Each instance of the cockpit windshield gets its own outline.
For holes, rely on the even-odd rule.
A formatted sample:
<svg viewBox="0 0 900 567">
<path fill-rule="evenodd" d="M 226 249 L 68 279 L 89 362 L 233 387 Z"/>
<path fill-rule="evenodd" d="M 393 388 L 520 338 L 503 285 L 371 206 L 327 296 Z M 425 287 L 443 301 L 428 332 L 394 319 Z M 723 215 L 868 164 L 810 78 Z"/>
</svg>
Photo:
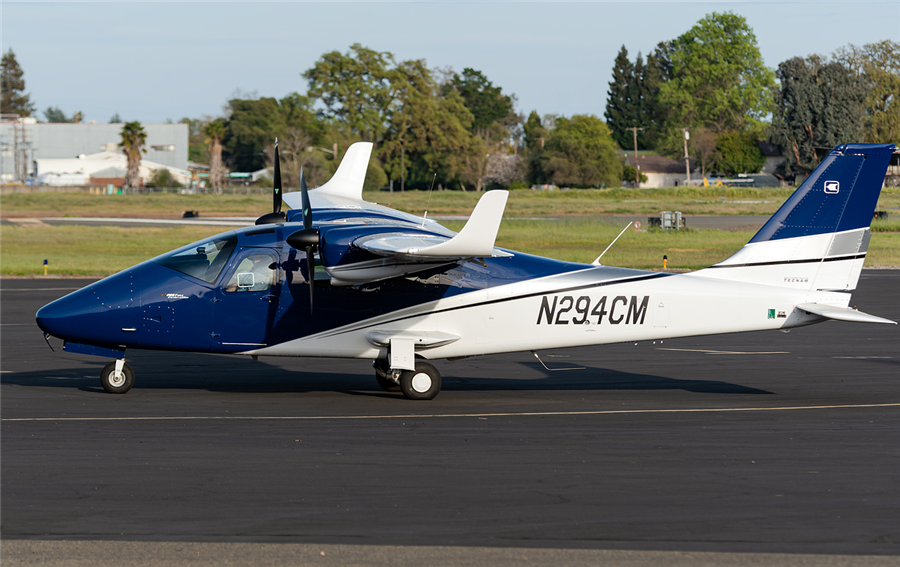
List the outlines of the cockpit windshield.
<svg viewBox="0 0 900 567">
<path fill-rule="evenodd" d="M 235 248 L 237 240 L 236 234 L 230 235 L 197 242 L 184 247 L 154 259 L 156 263 L 209 283 L 214 283 Z"/>
</svg>

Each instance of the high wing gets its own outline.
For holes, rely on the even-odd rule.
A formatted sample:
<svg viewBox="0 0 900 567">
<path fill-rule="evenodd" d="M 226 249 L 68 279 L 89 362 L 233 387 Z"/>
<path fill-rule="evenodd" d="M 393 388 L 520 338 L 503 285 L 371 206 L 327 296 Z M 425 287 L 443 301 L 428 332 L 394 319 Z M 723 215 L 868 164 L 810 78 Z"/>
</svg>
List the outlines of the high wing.
<svg viewBox="0 0 900 567">
<path fill-rule="evenodd" d="M 333 285 L 350 285 L 373 282 L 451 265 L 461 261 L 487 257 L 508 257 L 512 254 L 493 248 L 508 198 L 508 191 L 489 191 L 479 201 L 469 220 L 458 235 L 431 220 L 395 210 L 362 200 L 362 190 L 372 147 L 370 142 L 358 142 L 350 147 L 334 176 L 324 185 L 308 192 L 312 214 L 321 236 L 319 247 L 320 260 Z M 302 212 L 303 204 L 301 192 L 284 194 L 283 200 L 293 209 L 287 216 L 289 221 Z"/>
</svg>

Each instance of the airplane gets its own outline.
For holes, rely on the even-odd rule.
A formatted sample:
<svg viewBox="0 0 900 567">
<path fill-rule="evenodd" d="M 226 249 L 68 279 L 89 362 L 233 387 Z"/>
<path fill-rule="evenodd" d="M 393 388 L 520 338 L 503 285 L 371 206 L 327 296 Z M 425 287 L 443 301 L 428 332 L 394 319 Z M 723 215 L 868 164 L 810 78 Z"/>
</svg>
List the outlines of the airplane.
<svg viewBox="0 0 900 567">
<path fill-rule="evenodd" d="M 835 147 L 748 243 L 730 257 L 710 267 L 689 273 L 659 272 L 557 260 L 494 247 L 509 192 L 486 191 L 458 235 L 432 220 L 362 200 L 362 188 L 373 144 L 362 142 L 351 145 L 333 177 L 321 187 L 309 191 L 302 175 L 300 190 L 283 195 L 276 141 L 273 211 L 259 218 L 254 225 L 213 236 L 146 261 L 51 302 L 35 313 L 45 339 L 62 338 L 64 351 L 112 358 L 100 374 L 104 390 L 119 395 L 132 389 L 135 374 L 123 356 L 128 348 L 251 356 L 326 357 L 372 359 L 378 386 L 414 400 L 431 400 L 440 392 L 442 379 L 432 361 L 509 352 L 538 350 L 763 330 L 786 330 L 829 320 L 897 324 L 849 307 L 851 292 L 856 288 L 871 236 L 869 228 L 891 156 L 898 150 L 893 144 L 845 144 Z M 282 212 L 282 201 L 292 208 Z"/>
</svg>

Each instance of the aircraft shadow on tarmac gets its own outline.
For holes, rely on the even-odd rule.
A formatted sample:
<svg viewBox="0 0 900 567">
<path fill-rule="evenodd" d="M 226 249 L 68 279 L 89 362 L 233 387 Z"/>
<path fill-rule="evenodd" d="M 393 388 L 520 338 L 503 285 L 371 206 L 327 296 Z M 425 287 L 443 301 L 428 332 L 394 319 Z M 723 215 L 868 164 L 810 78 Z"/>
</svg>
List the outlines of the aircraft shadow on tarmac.
<svg viewBox="0 0 900 567">
<path fill-rule="evenodd" d="M 259 361 L 255 362 L 206 355 L 189 363 L 150 361 L 143 365 L 138 357 L 133 364 L 138 374 L 134 390 L 203 390 L 226 393 L 287 393 L 332 392 L 383 397 L 395 397 L 401 395 L 381 391 L 376 384 L 374 374 L 366 372 L 368 365 L 360 361 L 358 372 L 323 371 L 322 367 L 297 371 Z M 468 376 L 454 376 L 452 364 L 444 367 L 443 388 L 444 392 L 461 391 L 525 391 L 682 390 L 694 393 L 717 394 L 773 394 L 773 392 L 717 380 L 686 380 L 593 367 L 548 372 L 537 362 L 514 362 L 522 371 L 509 370 L 510 377 L 521 374 L 544 375 L 538 378 L 498 377 L 475 378 Z M 99 372 L 103 365 L 93 361 L 72 359 L 65 369 L 4 374 L 0 380 L 4 384 L 46 388 L 66 388 L 105 394 L 100 385 Z"/>
</svg>

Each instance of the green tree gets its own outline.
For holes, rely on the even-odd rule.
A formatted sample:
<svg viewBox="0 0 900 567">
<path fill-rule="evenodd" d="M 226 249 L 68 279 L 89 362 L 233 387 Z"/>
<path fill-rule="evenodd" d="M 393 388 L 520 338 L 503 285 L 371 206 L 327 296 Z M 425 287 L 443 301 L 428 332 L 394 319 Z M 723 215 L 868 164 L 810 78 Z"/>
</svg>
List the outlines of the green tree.
<svg viewBox="0 0 900 567">
<path fill-rule="evenodd" d="M 660 93 L 661 85 L 670 78 L 671 64 L 668 58 L 668 48 L 666 43 L 660 43 L 653 52 L 648 54 L 640 77 L 641 97 L 641 112 L 643 132 L 639 135 L 639 149 L 656 149 L 663 135 L 670 109 L 660 101 Z"/>
<path fill-rule="evenodd" d="M 261 98 L 259 99 L 232 99 L 229 103 L 230 115 L 226 123 L 226 132 L 222 141 L 224 157 L 234 170 L 246 172 L 259 170 L 265 166 L 266 160 L 265 150 L 267 145 L 272 143 L 284 125 L 280 117 L 278 101 L 274 98 Z"/>
<path fill-rule="evenodd" d="M 357 43 L 351 46 L 350 51 L 345 54 L 335 51 L 325 54 L 308 70 L 301 75 L 308 81 L 308 97 L 321 100 L 325 107 L 321 112 L 322 116 L 334 121 L 349 136 L 357 136 L 362 140 L 376 142 L 380 141 L 390 121 L 390 111 L 395 99 L 395 88 L 393 83 L 396 72 L 394 68 L 394 59 L 391 53 L 374 51 Z"/>
<path fill-rule="evenodd" d="M 394 78 L 394 89 L 397 106 L 391 113 L 391 118 L 380 153 L 386 171 L 392 178 L 401 180 L 401 185 L 405 186 L 407 180 L 427 186 L 435 173 L 438 179 L 447 182 L 458 179 L 468 170 L 471 185 L 477 185 L 471 170 L 472 159 L 480 153 L 473 149 L 473 138 L 470 132 L 473 117 L 457 90 L 450 90 L 440 97 L 440 91 L 423 59 L 399 63 Z"/>
<path fill-rule="evenodd" d="M 183 187 L 183 184 L 176 180 L 169 169 L 165 168 L 159 168 L 152 171 L 150 179 L 146 182 L 145 186 L 155 188 L 179 188 Z"/>
<path fill-rule="evenodd" d="M 740 173 L 758 173 L 765 164 L 765 157 L 759 147 L 756 136 L 749 132 L 733 131 L 728 131 L 719 134 L 716 140 L 716 165 L 718 170 L 730 176 Z"/>
<path fill-rule="evenodd" d="M 671 109 L 668 131 L 681 127 L 704 126 L 716 132 L 745 129 L 759 124 L 771 110 L 774 79 L 772 71 L 765 67 L 757 45 L 755 34 L 743 17 L 730 12 L 714 13 L 704 17 L 690 30 L 673 41 L 666 55 L 671 62 L 671 78 L 659 86 L 660 101 Z"/>
<path fill-rule="evenodd" d="M 770 131 L 770 141 L 782 148 L 785 156 L 785 175 L 791 175 L 799 165 L 800 171 L 811 171 L 819 162 L 815 148 L 830 148 L 842 143 L 860 139 L 866 120 L 863 102 L 866 96 L 865 89 L 860 77 L 856 75 L 844 64 L 834 61 L 830 62 L 819 56 L 811 56 L 805 59 L 796 57 L 779 64 L 777 73 L 781 85 L 776 94 L 776 106 Z"/>
<path fill-rule="evenodd" d="M 43 112 L 45 119 L 48 123 L 70 123 L 75 121 L 67 116 L 66 116 L 65 112 L 58 107 L 49 107 Z"/>
<path fill-rule="evenodd" d="M 225 122 L 226 131 L 222 140 L 223 148 L 223 160 L 239 171 L 256 171 L 266 166 L 268 148 L 272 146 L 276 137 L 287 137 L 290 131 L 293 139 L 302 139 L 306 140 L 308 146 L 331 145 L 336 142 L 343 145 L 360 139 L 335 136 L 330 126 L 330 119 L 317 119 L 312 99 L 294 92 L 279 100 L 272 98 L 246 99 L 232 99 L 229 103 L 229 116 Z M 303 134 L 298 138 L 297 131 Z"/>
<path fill-rule="evenodd" d="M 120 143 L 127 160 L 127 165 L 125 183 L 125 188 L 135 188 L 141 184 L 140 172 L 139 169 L 142 158 L 142 153 L 145 153 L 144 145 L 146 141 L 146 134 L 140 122 L 138 121 L 124 123 L 121 132 L 121 139 Z"/>
<path fill-rule="evenodd" d="M 14 53 L 10 47 L 0 60 L 0 89 L 2 89 L 2 96 L 0 96 L 0 114 L 16 114 L 22 117 L 30 117 L 35 110 L 34 106 L 30 100 L 30 96 L 24 92 L 25 88 L 24 73 L 17 61 Z"/>
<path fill-rule="evenodd" d="M 115 112 L 111 117 L 109 120 L 110 125 L 111 124 L 118 123 L 122 123 L 121 117 L 119 116 L 118 112 Z"/>
<path fill-rule="evenodd" d="M 623 166 L 623 180 L 631 182 L 633 184 L 637 173 L 634 166 L 627 164 Z M 640 183 L 645 183 L 648 181 L 648 177 L 641 171 L 639 178 Z"/>
<path fill-rule="evenodd" d="M 194 163 L 205 164 L 209 163 L 208 147 L 205 141 L 206 137 L 203 131 L 207 121 L 200 119 L 194 119 L 187 117 L 183 117 L 179 123 L 188 125 L 188 160 Z"/>
<path fill-rule="evenodd" d="M 572 185 L 584 187 L 599 186 L 617 186 L 622 180 L 623 165 L 616 155 L 616 145 L 609 133 L 608 126 L 594 115 L 576 115 L 569 118 L 557 118 L 555 126 L 549 133 L 542 158 L 544 172 L 550 182 L 559 185 Z"/>
<path fill-rule="evenodd" d="M 900 141 L 900 43 L 886 40 L 879 42 L 867 44 L 860 48 L 852 45 L 838 50 L 835 54 L 835 58 L 856 73 L 863 81 L 866 94 L 864 106 L 867 117 L 865 141 L 875 143 L 890 143 Z"/>
<path fill-rule="evenodd" d="M 210 187 L 215 190 L 220 190 L 222 186 L 222 180 L 224 172 L 224 168 L 222 160 L 222 146 L 221 141 L 224 137 L 226 129 L 224 119 L 221 118 L 208 122 L 204 128 L 204 133 L 207 137 L 205 141 L 207 145 L 210 160 L 209 164 L 210 168 L 209 177 Z"/>
<path fill-rule="evenodd" d="M 545 181 L 542 165 L 542 157 L 547 135 L 547 129 L 544 127 L 540 117 L 536 111 L 531 111 L 523 128 L 524 132 L 525 158 L 526 177 L 529 183 L 534 184 L 543 184 Z"/>
<path fill-rule="evenodd" d="M 471 128 L 473 132 L 477 133 L 486 129 L 495 123 L 507 117 L 513 109 L 512 99 L 508 96 L 503 94 L 501 87 L 495 86 L 479 71 L 469 68 L 465 68 L 461 75 L 454 75 L 448 84 L 444 86 L 445 96 L 447 90 L 451 88 L 456 89 L 462 98 L 466 107 L 471 113 L 473 117 Z"/>
<path fill-rule="evenodd" d="M 604 115 L 614 141 L 622 148 L 629 148 L 633 146 L 633 133 L 627 129 L 635 126 L 642 127 L 638 122 L 638 106 L 632 98 L 636 92 L 634 67 L 629 59 L 626 47 L 623 44 L 616 58 L 613 69 L 613 79 L 609 84 L 606 109 Z"/>
</svg>

